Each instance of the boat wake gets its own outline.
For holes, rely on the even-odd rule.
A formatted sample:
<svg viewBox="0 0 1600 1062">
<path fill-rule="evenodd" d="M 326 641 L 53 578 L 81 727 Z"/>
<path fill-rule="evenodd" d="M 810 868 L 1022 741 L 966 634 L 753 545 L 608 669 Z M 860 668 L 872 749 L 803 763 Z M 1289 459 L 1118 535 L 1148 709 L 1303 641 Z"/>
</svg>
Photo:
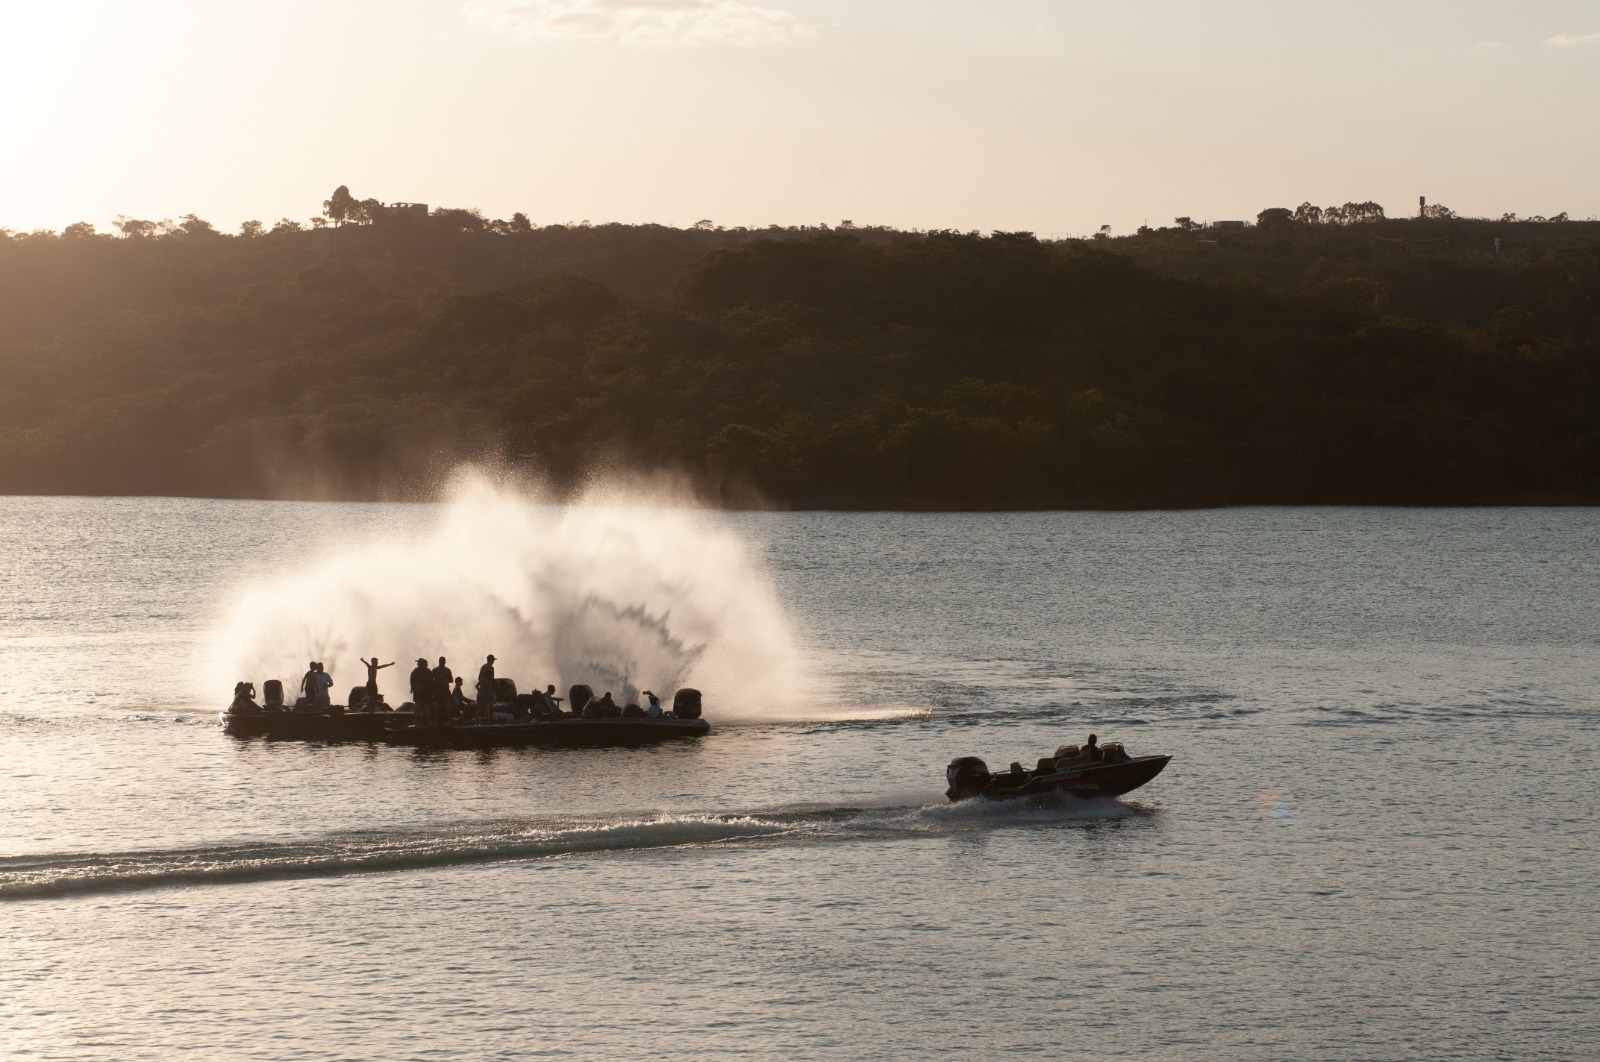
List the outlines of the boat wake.
<svg viewBox="0 0 1600 1062">
<path fill-rule="evenodd" d="M 417 831 L 365 831 L 300 841 L 276 841 L 198 848 L 101 853 L 29 855 L 0 858 L 0 901 L 162 888 L 420 870 L 468 865 L 669 849 L 878 840 L 1134 817 L 1151 814 L 1146 808 L 1113 800 L 1091 800 L 1054 796 L 1030 800 L 874 807 L 804 807 L 749 813 L 634 816 L 607 820 L 557 819 L 474 823 Z"/>
</svg>

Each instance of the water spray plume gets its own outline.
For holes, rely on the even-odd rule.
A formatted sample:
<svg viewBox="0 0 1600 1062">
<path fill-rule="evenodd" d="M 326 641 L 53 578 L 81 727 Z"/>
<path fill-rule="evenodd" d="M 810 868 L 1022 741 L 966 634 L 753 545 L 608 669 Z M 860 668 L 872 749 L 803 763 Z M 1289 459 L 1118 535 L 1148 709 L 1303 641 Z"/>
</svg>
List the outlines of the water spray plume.
<svg viewBox="0 0 1600 1062">
<path fill-rule="evenodd" d="M 336 679 L 335 698 L 365 678 L 358 658 L 376 653 L 400 665 L 383 673 L 382 689 L 392 705 L 408 699 L 405 679 L 415 658 L 445 656 L 470 689 L 486 654 L 495 654 L 497 674 L 514 678 L 520 690 L 585 683 L 622 697 L 648 688 L 667 700 L 682 685 L 704 689 L 708 713 L 720 720 L 816 718 L 807 708 L 800 654 L 769 574 L 756 551 L 708 512 L 687 506 L 667 487 L 599 485 L 569 505 L 545 505 L 472 473 L 458 477 L 434 525 L 419 535 L 379 538 L 339 552 L 307 570 L 249 587 L 233 612 L 214 679 L 224 689 L 237 679 L 279 678 L 294 692 L 309 660 L 321 660 Z"/>
</svg>

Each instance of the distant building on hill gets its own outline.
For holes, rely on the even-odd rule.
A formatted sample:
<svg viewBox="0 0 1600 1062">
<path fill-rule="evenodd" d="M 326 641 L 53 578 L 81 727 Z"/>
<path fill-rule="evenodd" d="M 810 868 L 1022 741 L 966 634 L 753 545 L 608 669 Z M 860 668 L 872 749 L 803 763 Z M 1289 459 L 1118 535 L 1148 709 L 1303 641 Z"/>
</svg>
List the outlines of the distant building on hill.
<svg viewBox="0 0 1600 1062">
<path fill-rule="evenodd" d="M 1247 227 L 1247 222 L 1242 220 L 1211 221 L 1209 227 L 1215 229 L 1230 230 L 1243 229 Z"/>
<path fill-rule="evenodd" d="M 428 215 L 428 207 L 426 203 L 397 202 L 384 205 L 381 215 L 381 221 L 408 221 L 426 219 Z"/>
</svg>

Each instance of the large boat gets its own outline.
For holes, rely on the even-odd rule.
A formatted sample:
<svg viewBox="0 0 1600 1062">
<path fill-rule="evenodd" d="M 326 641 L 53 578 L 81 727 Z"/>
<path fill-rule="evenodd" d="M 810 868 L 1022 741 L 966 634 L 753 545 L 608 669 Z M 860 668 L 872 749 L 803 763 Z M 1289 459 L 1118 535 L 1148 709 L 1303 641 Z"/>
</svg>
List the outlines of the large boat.
<svg viewBox="0 0 1600 1062">
<path fill-rule="evenodd" d="M 237 683 L 234 702 L 220 717 L 225 731 L 237 737 L 295 741 L 363 741 L 415 746 L 471 747 L 643 745 L 710 734 L 711 726 L 701 718 L 702 694 L 690 687 L 678 690 L 668 713 L 652 707 L 653 716 L 633 705 L 621 709 L 608 699 L 596 700 L 590 687 L 576 684 L 569 693 L 573 712 L 549 711 L 542 698 L 518 693 L 510 679 L 498 679 L 496 702 L 487 720 L 442 718 L 437 708 L 419 711 L 409 702 L 395 710 L 380 701 L 364 701 L 362 688 L 351 691 L 352 706 L 285 705 L 281 681 L 264 682 L 264 704 L 256 704 L 253 683 Z"/>
<path fill-rule="evenodd" d="M 1040 759 L 1033 770 L 1024 769 L 1020 763 L 1013 763 L 1007 771 L 991 772 L 982 759 L 970 756 L 957 758 L 947 766 L 948 798 L 953 802 L 976 798 L 1003 800 L 1060 792 L 1087 799 L 1119 796 L 1142 786 L 1157 776 L 1172 758 L 1167 755 L 1129 756 L 1120 744 L 1110 743 L 1096 748 L 1092 742 L 1088 750 L 1072 745 L 1057 750 L 1057 755 Z"/>
</svg>

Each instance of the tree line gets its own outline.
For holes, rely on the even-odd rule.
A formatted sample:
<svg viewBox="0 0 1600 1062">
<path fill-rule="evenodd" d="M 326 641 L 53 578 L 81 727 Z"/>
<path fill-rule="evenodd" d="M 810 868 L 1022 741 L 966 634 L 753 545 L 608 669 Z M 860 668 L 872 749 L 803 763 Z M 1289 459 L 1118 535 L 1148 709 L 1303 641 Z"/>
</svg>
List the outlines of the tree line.
<svg viewBox="0 0 1600 1062">
<path fill-rule="evenodd" d="M 0 238 L 0 492 L 427 498 L 458 461 L 487 461 L 573 487 L 601 469 L 674 469 L 723 503 L 858 508 L 1122 507 L 1266 503 L 1420 504 L 1600 500 L 1600 225 L 1430 217 L 1390 219 L 1375 204 L 1262 213 L 1255 226 L 1228 232 L 1179 225 L 1115 239 L 1045 243 L 1026 233 L 905 232 L 848 225 L 758 230 L 495 222 L 471 211 L 435 210 L 407 225 L 342 188 L 324 205 L 325 229 L 279 227 L 226 238 L 195 217 L 114 237 L 81 230 Z"/>
</svg>

